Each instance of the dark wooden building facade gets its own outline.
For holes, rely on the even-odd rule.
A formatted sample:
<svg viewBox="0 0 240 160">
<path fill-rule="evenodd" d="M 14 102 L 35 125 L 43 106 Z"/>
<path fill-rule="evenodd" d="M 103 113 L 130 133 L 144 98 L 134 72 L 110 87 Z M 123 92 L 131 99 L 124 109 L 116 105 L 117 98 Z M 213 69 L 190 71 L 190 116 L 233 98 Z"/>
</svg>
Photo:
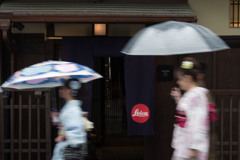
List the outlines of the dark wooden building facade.
<svg viewBox="0 0 240 160">
<path fill-rule="evenodd" d="M 143 24 L 147 26 L 152 24 L 164 22 L 170 20 L 189 22 L 197 22 L 197 17 L 188 5 L 186 0 L 128 0 L 124 1 L 116 0 L 104 0 L 100 1 L 82 0 L 61 1 L 57 0 L 45 1 L 31 0 L 33 1 L 21 0 L 2 0 L 0 8 L 0 27 L 1 31 L 0 46 L 0 82 L 2 83 L 13 72 L 29 65 L 46 60 L 59 58 L 62 51 L 62 39 L 46 39 L 46 37 L 54 37 L 54 25 L 58 23 L 65 23 L 92 24 L 96 23 L 115 24 Z M 118 101 L 110 101 L 111 104 L 115 103 L 117 107 L 112 110 L 105 108 L 105 117 L 100 116 L 101 112 L 101 105 L 104 106 L 111 99 L 100 93 L 105 93 L 105 88 L 101 88 L 102 82 L 107 86 L 104 81 L 93 83 L 93 110 L 95 113 L 92 118 L 98 128 L 98 134 L 96 138 L 96 145 L 101 149 L 99 154 L 102 159 L 119 159 L 170 160 L 172 152 L 171 143 L 173 124 L 173 119 L 175 111 L 175 104 L 169 96 L 170 89 L 175 85 L 175 81 L 159 81 L 155 79 L 155 103 L 154 122 L 155 136 L 121 138 L 120 140 L 113 137 L 118 135 L 122 136 L 125 132 L 117 127 L 109 124 L 106 128 L 107 121 L 119 122 L 110 116 L 120 111 L 123 113 L 120 118 L 124 119 L 124 109 L 115 109 L 120 106 L 124 106 L 124 96 L 121 96 L 124 88 L 122 81 L 118 80 L 117 91 Z M 42 92 L 40 96 L 31 92 L 12 92 L 10 97 L 5 98 L 0 93 L 0 159 L 7 160 L 47 160 L 51 157 L 54 135 L 54 131 L 51 127 L 49 113 L 51 106 L 57 103 L 52 97 L 56 94 L 51 90 Z M 213 129 L 215 134 L 213 146 L 213 159 L 232 160 L 239 159 L 240 155 L 240 111 L 240 78 L 239 74 L 240 68 L 239 57 L 240 45 L 239 46 L 240 38 L 233 36 L 226 36 L 222 38 L 231 46 L 230 50 L 211 53 L 207 53 L 191 55 L 206 63 L 208 68 L 206 74 L 206 85 L 214 94 L 219 115 L 219 121 L 215 123 Z M 14 23 L 42 23 L 46 24 L 46 34 L 18 34 L 10 33 Z M 182 57 L 187 55 L 174 56 L 155 56 L 155 66 L 164 65 L 170 65 L 177 67 Z M 108 58 L 95 58 L 95 70 L 107 76 Z M 112 62 L 123 65 L 121 61 L 113 58 Z M 118 79 L 122 79 L 120 70 L 116 67 L 116 72 L 120 73 Z M 123 133 L 111 133 L 112 129 Z M 124 121 L 122 125 L 120 128 L 124 128 Z M 114 147 L 119 149 L 114 150 Z"/>
</svg>

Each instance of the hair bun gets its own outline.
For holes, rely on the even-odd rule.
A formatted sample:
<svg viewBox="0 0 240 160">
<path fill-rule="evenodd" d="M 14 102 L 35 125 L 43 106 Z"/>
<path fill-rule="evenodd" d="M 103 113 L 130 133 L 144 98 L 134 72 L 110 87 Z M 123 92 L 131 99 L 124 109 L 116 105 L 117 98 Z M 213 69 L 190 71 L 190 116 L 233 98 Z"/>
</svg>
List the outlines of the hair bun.
<svg viewBox="0 0 240 160">
<path fill-rule="evenodd" d="M 182 61 L 181 68 L 186 69 L 192 69 L 194 67 L 194 63 L 190 61 Z"/>
<path fill-rule="evenodd" d="M 79 81 L 78 81 L 73 80 L 69 82 L 69 88 L 71 88 L 73 90 L 77 90 L 81 88 L 81 85 Z"/>
</svg>

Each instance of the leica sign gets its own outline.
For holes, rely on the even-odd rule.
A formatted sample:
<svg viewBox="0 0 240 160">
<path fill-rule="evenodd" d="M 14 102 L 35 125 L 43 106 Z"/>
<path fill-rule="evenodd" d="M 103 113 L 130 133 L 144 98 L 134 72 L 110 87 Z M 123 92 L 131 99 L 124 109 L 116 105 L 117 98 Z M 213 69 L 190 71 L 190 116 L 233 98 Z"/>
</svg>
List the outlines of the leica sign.
<svg viewBox="0 0 240 160">
<path fill-rule="evenodd" d="M 131 113 L 132 118 L 135 122 L 140 123 L 145 123 L 149 118 L 150 114 L 149 109 L 146 105 L 142 104 L 138 104 L 134 106 Z"/>
</svg>

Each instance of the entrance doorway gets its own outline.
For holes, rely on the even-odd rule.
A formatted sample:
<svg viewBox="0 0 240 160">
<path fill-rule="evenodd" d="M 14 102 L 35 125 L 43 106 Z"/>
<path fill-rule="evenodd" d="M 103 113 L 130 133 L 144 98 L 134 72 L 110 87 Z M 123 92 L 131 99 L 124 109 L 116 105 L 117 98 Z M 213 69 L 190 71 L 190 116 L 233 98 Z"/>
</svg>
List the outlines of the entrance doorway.
<svg viewBox="0 0 240 160">
<path fill-rule="evenodd" d="M 118 159 L 118 160 L 125 159 L 123 160 L 132 159 L 130 160 L 137 159 L 139 160 L 144 159 L 144 136 L 127 136 L 127 124 L 126 101 L 125 87 L 124 68 L 124 57 L 118 58 L 104 57 L 106 58 L 95 58 L 94 62 L 95 64 L 95 70 L 102 75 L 103 75 L 104 79 L 98 80 L 93 82 L 93 91 L 92 114 L 92 119 L 94 122 L 96 130 L 96 143 L 97 149 L 100 153 L 102 159 L 109 159 L 113 160 Z"/>
</svg>

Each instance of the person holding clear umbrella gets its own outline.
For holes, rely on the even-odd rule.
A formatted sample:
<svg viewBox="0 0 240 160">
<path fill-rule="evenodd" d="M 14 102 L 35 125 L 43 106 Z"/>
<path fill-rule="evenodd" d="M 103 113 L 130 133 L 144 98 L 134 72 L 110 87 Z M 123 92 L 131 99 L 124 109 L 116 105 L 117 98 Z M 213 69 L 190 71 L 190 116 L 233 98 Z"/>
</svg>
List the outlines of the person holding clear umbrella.
<svg viewBox="0 0 240 160">
<path fill-rule="evenodd" d="M 81 83 L 76 79 L 70 79 L 65 82 L 63 87 L 61 87 L 60 92 L 60 96 L 62 99 L 63 97 L 66 102 L 59 114 L 59 121 L 61 122 L 63 134 L 59 135 L 54 141 L 58 142 L 55 146 L 53 154 L 52 160 L 84 160 L 87 154 L 87 134 L 85 130 L 84 122 L 82 116 L 81 101 L 77 100 L 78 91 L 81 87 Z"/>
<path fill-rule="evenodd" d="M 171 94 L 177 102 L 176 112 L 176 122 L 174 126 L 174 130 L 172 144 L 174 151 L 172 158 L 172 160 L 185 160 L 189 159 L 204 160 L 208 160 L 209 144 L 209 104 L 207 96 L 208 90 L 204 88 L 198 86 L 198 76 L 200 72 L 200 65 L 195 59 L 187 57 L 183 59 L 181 65 L 177 71 L 177 83 L 182 91 L 186 92 L 181 96 L 180 92 L 172 91 Z"/>
</svg>

